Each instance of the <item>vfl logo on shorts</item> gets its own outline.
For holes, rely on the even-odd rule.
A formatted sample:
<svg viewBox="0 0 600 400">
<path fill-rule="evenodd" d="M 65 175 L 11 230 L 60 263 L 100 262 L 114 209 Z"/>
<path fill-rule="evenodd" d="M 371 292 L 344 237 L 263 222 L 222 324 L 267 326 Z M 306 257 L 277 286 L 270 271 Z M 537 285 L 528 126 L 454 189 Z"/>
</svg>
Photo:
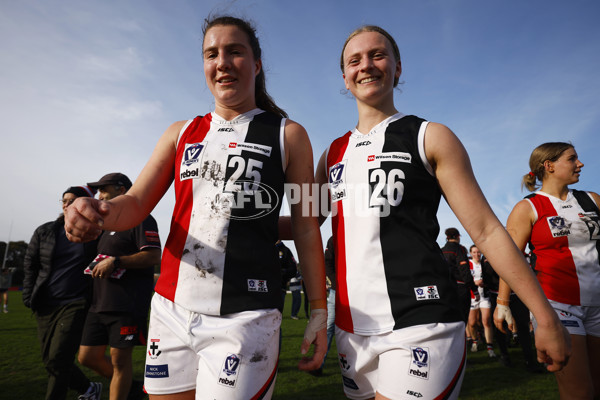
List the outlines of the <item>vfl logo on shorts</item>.
<svg viewBox="0 0 600 400">
<path fill-rule="evenodd" d="M 248 291 L 251 292 L 268 292 L 267 281 L 265 280 L 252 279 L 248 279 Z"/>
<path fill-rule="evenodd" d="M 440 299 L 439 293 L 436 285 L 429 285 L 431 286 L 415 287 L 414 290 L 417 302 L 418 301 L 427 300 L 431 300 Z"/>
<path fill-rule="evenodd" d="M 553 237 L 562 237 L 570 235 L 570 226 L 571 224 L 566 221 L 563 217 L 559 216 L 553 216 L 547 218 L 548 225 L 551 233 Z"/>
<path fill-rule="evenodd" d="M 234 354 L 229 353 L 224 362 L 223 367 L 220 373 L 218 381 L 219 384 L 224 386 L 231 387 L 235 387 L 237 381 L 240 368 L 241 364 L 241 356 Z"/>
<path fill-rule="evenodd" d="M 345 170 L 346 160 L 344 160 L 330 167 L 328 177 L 331 201 L 334 202 L 345 199 L 347 195 L 345 180 Z"/>
<path fill-rule="evenodd" d="M 429 349 L 415 346 L 411 346 L 412 361 L 409 367 L 408 374 L 419 378 L 428 380 L 429 376 Z"/>
</svg>

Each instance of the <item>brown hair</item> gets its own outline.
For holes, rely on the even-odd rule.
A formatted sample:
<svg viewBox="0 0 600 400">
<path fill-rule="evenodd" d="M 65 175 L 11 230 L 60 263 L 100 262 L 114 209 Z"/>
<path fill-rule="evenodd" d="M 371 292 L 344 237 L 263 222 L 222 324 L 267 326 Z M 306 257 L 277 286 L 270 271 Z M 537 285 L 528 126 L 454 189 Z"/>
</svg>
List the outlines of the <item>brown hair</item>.
<svg viewBox="0 0 600 400">
<path fill-rule="evenodd" d="M 393 37 L 385 30 L 379 26 L 373 25 L 365 25 L 358 28 L 351 33 L 347 38 L 343 46 L 340 58 L 340 67 L 342 72 L 344 73 L 344 61 L 343 57 L 345 49 L 350 40 L 356 36 L 361 33 L 368 32 L 374 32 L 379 33 L 385 37 L 391 44 L 395 60 L 397 61 L 401 61 L 399 49 L 397 44 Z M 394 78 L 394 87 L 398 86 L 399 78 Z"/>
<path fill-rule="evenodd" d="M 234 26 L 238 28 L 246 34 L 255 60 L 261 60 L 262 52 L 260 45 L 255 29 L 250 22 L 236 17 L 224 15 L 225 16 L 210 16 L 205 19 L 203 29 L 203 40 L 209 29 L 215 26 Z M 266 111 L 271 112 L 287 119 L 288 115 L 284 110 L 277 106 L 272 98 L 268 93 L 266 89 L 266 80 L 263 67 L 256 77 L 255 84 L 255 102 L 258 107 Z"/>
<path fill-rule="evenodd" d="M 574 147 L 571 143 L 561 142 L 547 142 L 549 143 L 544 143 L 536 147 L 531 154 L 529 161 L 530 172 L 522 177 L 522 187 L 526 187 L 531 193 L 540 187 L 536 184 L 537 181 L 542 182 L 545 175 L 544 161 L 554 161 L 558 160 L 564 151 Z"/>
<path fill-rule="evenodd" d="M 451 227 L 452 228 L 447 228 L 445 231 L 445 233 L 447 240 L 450 239 L 457 239 L 460 235 L 459 231 L 455 228 Z"/>
</svg>

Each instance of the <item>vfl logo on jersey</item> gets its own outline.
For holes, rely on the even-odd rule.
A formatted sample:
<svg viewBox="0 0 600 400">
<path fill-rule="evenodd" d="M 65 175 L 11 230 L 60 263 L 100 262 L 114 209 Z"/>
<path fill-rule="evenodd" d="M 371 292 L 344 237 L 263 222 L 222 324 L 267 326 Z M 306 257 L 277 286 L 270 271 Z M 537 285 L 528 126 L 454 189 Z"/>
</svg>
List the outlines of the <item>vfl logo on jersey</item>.
<svg viewBox="0 0 600 400">
<path fill-rule="evenodd" d="M 373 144 L 369 141 L 365 141 L 357 143 L 355 147 L 358 147 L 367 146 L 371 144 Z"/>
<path fill-rule="evenodd" d="M 223 367 L 220 373 L 218 381 L 220 385 L 231 387 L 235 387 L 237 380 L 241 364 L 241 356 L 234 354 L 229 353 L 224 362 Z"/>
<path fill-rule="evenodd" d="M 553 216 L 547 218 L 548 225 L 551 233 L 553 237 L 562 237 L 567 236 L 571 233 L 570 230 L 571 224 L 566 221 L 563 217 L 559 216 Z"/>
<path fill-rule="evenodd" d="M 270 158 L 272 147 L 254 143 L 245 143 L 229 142 L 229 149 L 239 149 L 256 153 L 264 155 Z"/>
<path fill-rule="evenodd" d="M 201 143 L 196 143 L 192 144 L 186 144 L 182 161 L 182 165 L 187 166 L 194 164 L 199 162 L 202 151 L 205 146 Z"/>
<path fill-rule="evenodd" d="M 345 179 L 345 168 L 347 160 L 342 160 L 342 161 L 332 166 L 329 170 L 329 175 L 328 177 L 330 193 L 332 202 L 336 202 L 344 199 L 347 197 L 347 193 Z"/>
<path fill-rule="evenodd" d="M 268 292 L 267 281 L 265 280 L 251 279 L 247 279 L 248 285 L 248 291 L 251 292 Z"/>
<path fill-rule="evenodd" d="M 180 169 L 180 181 L 191 179 L 196 179 L 200 177 L 200 170 L 199 165 L 201 164 L 202 156 L 204 150 L 206 146 L 206 143 L 198 143 L 188 144 L 186 143 L 182 159 L 182 163 Z"/>
<path fill-rule="evenodd" d="M 409 368 L 408 374 L 419 378 L 428 380 L 429 376 L 429 355 L 428 348 L 424 348 L 416 346 L 411 346 L 411 351 L 413 359 Z"/>
<path fill-rule="evenodd" d="M 151 344 L 148 348 L 148 354 L 151 359 L 157 359 L 163 351 L 159 350 L 158 349 L 158 344 L 160 341 L 160 339 L 150 339 Z"/>
<path fill-rule="evenodd" d="M 431 286 L 416 287 L 414 290 L 416 296 L 416 300 L 418 301 L 427 300 L 431 300 L 440 299 L 439 293 L 436 285 L 429 285 Z"/>
</svg>

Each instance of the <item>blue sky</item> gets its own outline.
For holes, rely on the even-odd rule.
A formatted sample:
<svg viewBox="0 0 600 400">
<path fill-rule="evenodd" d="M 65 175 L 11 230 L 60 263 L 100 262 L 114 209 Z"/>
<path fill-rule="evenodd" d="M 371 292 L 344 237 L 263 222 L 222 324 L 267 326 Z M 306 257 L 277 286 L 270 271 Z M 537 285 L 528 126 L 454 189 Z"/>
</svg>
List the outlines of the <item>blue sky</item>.
<svg viewBox="0 0 600 400">
<path fill-rule="evenodd" d="M 316 160 L 330 142 L 357 124 L 355 100 L 345 93 L 339 65 L 340 49 L 347 35 L 361 24 L 378 24 L 386 29 L 398 40 L 404 69 L 401 88 L 395 95 L 398 110 L 446 124 L 459 136 L 470 155 L 477 179 L 498 217 L 504 222 L 514 204 L 526 194 L 520 190 L 520 177 L 528 171 L 528 158 L 534 146 L 547 141 L 572 141 L 585 165 L 578 188 L 599 192 L 598 130 L 600 117 L 600 4 L 595 0 L 552 1 L 403 0 L 387 1 L 312 1 L 292 2 L 277 0 L 231 1 L 152 0 L 98 1 L 18 0 L 0 2 L 0 120 L 2 124 L 0 154 L 2 196 L 0 200 L 0 240 L 28 240 L 37 226 L 56 217 L 61 212 L 58 200 L 66 187 L 96 180 L 107 172 L 122 171 L 135 180 L 161 134 L 172 122 L 212 111 L 212 98 L 204 82 L 201 53 L 201 22 L 210 13 L 229 13 L 253 20 L 261 38 L 268 89 L 278 104 L 309 131 Z M 174 199 L 171 189 L 154 211 L 164 243 L 167 236 Z M 464 231 L 443 200 L 439 214 L 441 229 L 454 225 Z M 322 229 L 324 242 L 331 229 L 327 221 Z M 471 240 L 464 234 L 462 243 L 469 245 Z"/>
</svg>

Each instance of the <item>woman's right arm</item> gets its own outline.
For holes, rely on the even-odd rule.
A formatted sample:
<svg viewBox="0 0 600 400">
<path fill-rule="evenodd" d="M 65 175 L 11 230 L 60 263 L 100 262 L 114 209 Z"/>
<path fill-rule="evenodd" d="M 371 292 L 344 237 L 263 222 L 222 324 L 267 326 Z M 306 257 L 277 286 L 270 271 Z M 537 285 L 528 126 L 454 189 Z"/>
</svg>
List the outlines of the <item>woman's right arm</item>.
<svg viewBox="0 0 600 400">
<path fill-rule="evenodd" d="M 149 160 L 131 188 L 126 194 L 109 201 L 102 201 L 91 198 L 79 198 L 65 211 L 65 226 L 68 239 L 75 242 L 84 242 L 96 238 L 102 230 L 124 231 L 140 224 L 158 203 L 173 181 L 177 138 L 182 128 L 187 121 L 179 121 L 169 127 L 159 140 Z"/>
</svg>

